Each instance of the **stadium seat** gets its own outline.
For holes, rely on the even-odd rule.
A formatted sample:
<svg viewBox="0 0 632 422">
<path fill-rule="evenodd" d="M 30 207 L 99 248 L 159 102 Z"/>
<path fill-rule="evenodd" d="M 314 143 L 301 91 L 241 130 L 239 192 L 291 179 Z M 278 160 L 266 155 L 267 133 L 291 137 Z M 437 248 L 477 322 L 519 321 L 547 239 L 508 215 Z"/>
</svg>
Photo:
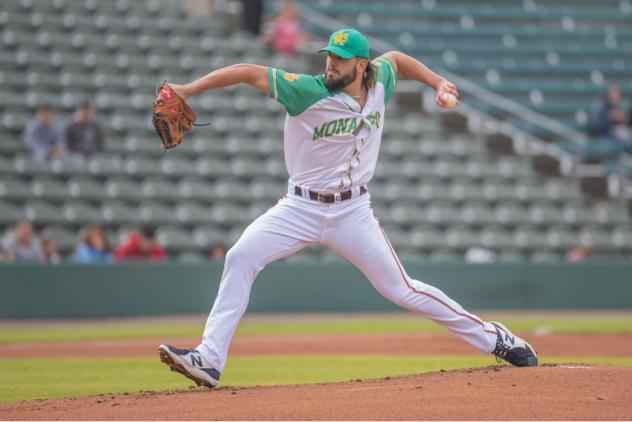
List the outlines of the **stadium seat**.
<svg viewBox="0 0 632 422">
<path fill-rule="evenodd" d="M 19 157 L 14 160 L 15 170 L 18 174 L 25 175 L 39 175 L 44 176 L 49 175 L 53 173 L 50 162 L 46 161 L 33 159 L 29 157 Z"/>
<path fill-rule="evenodd" d="M 177 192 L 179 196 L 199 202 L 208 203 L 215 201 L 215 191 L 211 183 L 199 178 L 183 178 L 179 183 L 177 187 Z"/>
<path fill-rule="evenodd" d="M 200 249 L 196 244 L 191 241 L 191 232 L 172 226 L 167 226 L 165 227 L 160 227 L 156 233 L 156 237 L 162 246 L 171 252 L 190 251 L 196 251 Z"/>
<path fill-rule="evenodd" d="M 152 202 L 150 203 L 140 204 L 138 210 L 140 219 L 143 223 L 156 226 L 161 225 L 168 224 L 174 221 L 174 206 L 168 206 L 164 204 L 156 202 Z"/>
<path fill-rule="evenodd" d="M 128 224 L 137 224 L 141 221 L 139 217 L 137 208 L 118 202 L 109 202 L 103 204 L 101 208 L 101 215 L 103 220 L 109 224 L 117 225 Z"/>
<path fill-rule="evenodd" d="M 128 175 L 136 177 L 156 176 L 160 175 L 160 169 L 156 160 L 145 158 L 129 158 L 125 163 L 125 171 Z"/>
<path fill-rule="evenodd" d="M 171 176 L 175 175 L 184 176 L 196 176 L 198 173 L 197 169 L 191 165 L 191 160 L 180 158 L 167 157 L 163 157 L 160 161 L 160 169 L 162 174 L 166 176 Z"/>
<path fill-rule="evenodd" d="M 528 221 L 529 217 L 527 210 L 519 206 L 512 205 L 506 204 L 508 205 L 500 205 L 496 207 L 494 212 L 496 217 L 496 221 L 500 224 L 504 226 L 513 227 Z"/>
<path fill-rule="evenodd" d="M 88 172 L 87 163 L 82 157 L 67 156 L 51 160 L 51 167 L 53 172 L 60 177 L 65 177 L 82 176 Z"/>
<path fill-rule="evenodd" d="M 170 179 L 164 178 L 152 178 L 150 179 L 144 179 L 142 186 L 142 195 L 146 198 L 157 199 L 171 201 L 176 200 L 179 192 L 176 183 Z"/>
<path fill-rule="evenodd" d="M 180 203 L 175 207 L 174 214 L 178 221 L 184 224 L 192 225 L 190 224 L 201 225 L 216 224 L 218 222 L 211 213 L 208 207 L 193 202 L 191 203 Z"/>
<path fill-rule="evenodd" d="M 547 238 L 545 234 L 534 230 L 530 228 L 517 228 L 513 234 L 514 243 L 514 247 L 524 251 L 529 251 L 537 249 L 545 249 L 548 247 L 548 243 Z"/>
<path fill-rule="evenodd" d="M 29 199 L 33 195 L 33 191 L 30 183 L 19 178 L 7 177 L 0 180 L 0 198 L 3 199 L 15 201 L 23 201 Z"/>
<path fill-rule="evenodd" d="M 456 252 L 462 252 L 469 247 L 477 244 L 479 237 L 477 233 L 465 228 L 459 227 L 458 226 L 453 228 L 448 229 L 445 233 L 446 241 L 449 246 L 451 251 Z"/>
<path fill-rule="evenodd" d="M 195 245 L 201 249 L 206 248 L 210 245 L 216 243 L 221 243 L 225 241 L 226 237 L 226 233 L 215 225 L 208 226 L 199 226 L 195 227 L 192 234 Z"/>
<path fill-rule="evenodd" d="M 559 228 L 553 228 L 548 230 L 547 235 L 547 241 L 551 249 L 556 250 L 560 252 L 568 252 L 581 244 L 581 238 L 577 232 Z"/>
<path fill-rule="evenodd" d="M 31 201 L 25 204 L 24 209 L 23 216 L 37 224 L 62 224 L 66 222 L 61 206 L 51 203 L 43 201 Z"/>
<path fill-rule="evenodd" d="M 17 221 L 23 217 L 23 212 L 22 207 L 13 203 L 0 200 L 0 223 L 7 227 L 14 224 Z"/>
<path fill-rule="evenodd" d="M 243 208 L 237 205 L 230 204 L 230 203 L 221 202 L 213 205 L 209 213 L 213 221 L 219 224 L 225 225 L 229 225 L 249 223 L 249 220 L 247 214 Z"/>
<path fill-rule="evenodd" d="M 256 180 L 250 184 L 248 188 L 250 197 L 253 201 L 264 201 L 269 203 L 273 203 L 284 195 L 286 188 L 286 184 L 279 184 L 272 180 Z"/>
<path fill-rule="evenodd" d="M 448 247 L 448 245 L 445 233 L 435 230 L 429 229 L 425 225 L 418 228 L 413 228 L 410 235 L 412 244 L 417 248 L 423 252 L 427 252 Z"/>
<path fill-rule="evenodd" d="M 563 216 L 567 224 L 577 226 L 593 224 L 594 220 L 594 215 L 590 209 L 574 207 L 569 206 L 565 206 L 562 210 Z"/>
<path fill-rule="evenodd" d="M 603 253 L 613 252 L 617 250 L 617 245 L 613 236 L 612 233 L 604 229 L 597 227 L 586 227 L 581 230 L 580 235 L 583 243 L 589 243 L 593 245 L 596 251 L 599 251 Z"/>
<path fill-rule="evenodd" d="M 500 230 L 493 228 L 488 227 L 481 230 L 479 239 L 478 240 L 481 246 L 497 251 L 502 251 L 513 248 L 514 244 L 513 238 L 510 232 Z"/>
<path fill-rule="evenodd" d="M 133 180 L 116 176 L 115 178 L 109 178 L 105 184 L 105 191 L 108 198 L 118 198 L 128 200 L 137 200 L 141 199 L 142 191 L 141 185 Z"/>
<path fill-rule="evenodd" d="M 73 202 L 75 201 L 65 204 L 62 211 L 65 219 L 68 223 L 81 225 L 85 224 L 98 222 L 101 221 L 102 217 L 101 211 L 97 205 L 92 205 L 86 202 Z"/>
<path fill-rule="evenodd" d="M 35 223 L 59 234 L 60 248 L 70 253 L 77 227 L 93 220 L 104 222 L 112 239 L 142 223 L 156 224 L 170 255 L 186 260 L 203 259 L 202 249 L 217 240 L 232 245 L 246 225 L 276 203 L 287 189 L 287 173 L 283 156 L 283 106 L 246 86 L 211 91 L 189 99 L 201 122 L 211 122 L 211 126 L 195 129 L 179 147 L 164 154 L 146 111 L 158 79 L 187 80 L 224 65 L 247 61 L 312 73 L 312 65 L 302 53 L 289 59 L 271 55 L 255 38 L 228 34 L 230 23 L 217 17 L 190 16 L 177 4 L 125 1 L 107 2 L 71 0 L 39 1 L 4 1 L 0 15 L 0 83 L 3 88 L 0 105 L 0 229 L 6 229 L 21 217 L 34 218 Z M 375 213 L 401 255 L 443 261 L 461 260 L 468 247 L 481 246 L 498 252 L 498 261 L 558 262 L 571 249 L 588 239 L 610 257 L 632 253 L 629 212 L 610 201 L 593 200 L 569 177 L 536 174 L 528 159 L 514 154 L 497 154 L 488 147 L 487 127 L 480 133 L 454 131 L 439 114 L 409 104 L 395 94 L 384 131 L 380 160 L 369 188 Z M 383 2 L 301 0 L 301 4 L 339 19 L 421 58 L 432 68 L 447 69 L 524 106 L 582 130 L 605 83 L 619 83 L 624 99 L 632 96 L 627 55 L 632 39 L 628 13 L 622 13 L 620 1 L 580 2 L 569 8 L 560 0 L 537 2 L 535 9 L 525 2 L 471 4 L 463 1 Z M 39 104 L 46 102 L 57 105 L 59 121 L 67 122 L 78 100 L 90 99 L 97 108 L 97 118 L 106 132 L 106 153 L 88 158 L 71 156 L 47 161 L 34 160 L 23 150 L 23 128 Z M 626 153 L 607 139 L 590 143 L 579 152 L 581 161 L 603 160 L 603 176 L 632 175 L 632 167 L 616 161 Z M 502 109 L 463 94 L 461 103 L 493 114 L 534 135 L 548 136 L 562 154 L 575 154 L 573 145 L 527 123 L 504 116 Z M 340 259 L 315 247 L 296 259 Z M 304 21 L 302 27 L 325 39 L 328 31 Z"/>
<path fill-rule="evenodd" d="M 630 214 L 621 206 L 608 203 L 595 204 L 594 211 L 595 220 L 602 225 L 621 225 L 630 223 Z"/>
<path fill-rule="evenodd" d="M 469 205 L 464 205 L 461 209 L 461 217 L 464 222 L 470 226 L 477 227 L 493 224 L 495 223 L 495 221 L 493 209 L 482 205 L 478 205 L 474 202 L 469 202 Z"/>
<path fill-rule="evenodd" d="M 252 199 L 246 186 L 242 182 L 237 179 L 229 178 L 231 179 L 220 179 L 213 184 L 214 197 L 222 201 L 229 200 L 243 202 L 250 202 Z"/>
<path fill-rule="evenodd" d="M 67 199 L 68 192 L 64 183 L 55 179 L 36 178 L 32 180 L 32 192 L 33 196 L 47 200 L 53 201 L 58 200 L 56 201 Z"/>
<path fill-rule="evenodd" d="M 556 207 L 552 206 L 536 205 L 532 205 L 529 210 L 529 221 L 535 225 L 540 226 L 549 226 L 553 225 L 564 224 L 565 222 L 564 216 L 560 212 L 560 210 Z"/>
<path fill-rule="evenodd" d="M 123 173 L 123 167 L 124 163 L 116 157 L 108 158 L 110 157 L 96 157 L 89 160 L 88 165 L 88 169 L 89 173 L 95 176 L 114 176 L 119 175 Z"/>
<path fill-rule="evenodd" d="M 270 203 L 256 203 L 253 205 L 249 206 L 246 213 L 247 217 L 246 218 L 248 222 L 253 221 L 262 215 L 266 212 L 273 206 L 274 206 L 274 202 Z"/>
</svg>

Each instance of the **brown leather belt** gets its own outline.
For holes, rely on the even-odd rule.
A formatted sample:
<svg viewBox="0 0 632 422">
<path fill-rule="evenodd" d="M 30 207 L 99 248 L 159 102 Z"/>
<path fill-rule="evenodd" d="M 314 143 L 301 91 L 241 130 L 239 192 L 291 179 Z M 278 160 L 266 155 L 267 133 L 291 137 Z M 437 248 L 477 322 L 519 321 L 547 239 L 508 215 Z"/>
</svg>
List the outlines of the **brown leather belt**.
<svg viewBox="0 0 632 422">
<path fill-rule="evenodd" d="M 353 190 L 351 189 L 346 191 L 337 193 L 324 193 L 308 190 L 309 199 L 320 202 L 325 203 L 333 203 L 347 200 L 352 198 Z M 294 186 L 294 194 L 303 197 L 302 187 L 298 186 Z M 367 188 L 364 186 L 360 186 L 359 190 L 359 194 L 362 195 L 368 192 Z"/>
</svg>

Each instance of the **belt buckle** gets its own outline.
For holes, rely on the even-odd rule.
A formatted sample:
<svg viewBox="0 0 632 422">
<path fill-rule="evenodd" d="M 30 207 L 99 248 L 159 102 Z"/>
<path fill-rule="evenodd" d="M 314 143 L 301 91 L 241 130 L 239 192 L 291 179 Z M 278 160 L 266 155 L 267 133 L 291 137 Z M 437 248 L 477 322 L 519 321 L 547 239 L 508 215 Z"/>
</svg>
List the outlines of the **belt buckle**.
<svg viewBox="0 0 632 422">
<path fill-rule="evenodd" d="M 324 202 L 322 199 L 321 201 L 321 197 L 323 196 L 321 192 L 318 192 L 317 195 L 317 199 L 316 197 L 317 202 L 325 203 Z"/>
</svg>

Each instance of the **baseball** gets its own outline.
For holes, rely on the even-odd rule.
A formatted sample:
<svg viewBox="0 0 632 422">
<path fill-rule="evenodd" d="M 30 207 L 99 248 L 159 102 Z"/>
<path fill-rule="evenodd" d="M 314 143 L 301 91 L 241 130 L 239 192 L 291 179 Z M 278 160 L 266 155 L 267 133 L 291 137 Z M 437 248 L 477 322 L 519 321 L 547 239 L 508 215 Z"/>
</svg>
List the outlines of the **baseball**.
<svg viewBox="0 0 632 422">
<path fill-rule="evenodd" d="M 446 105 L 443 107 L 447 108 L 451 108 L 455 107 L 458 103 L 458 101 L 457 97 L 449 93 L 445 93 L 441 95 L 442 102 Z"/>
</svg>

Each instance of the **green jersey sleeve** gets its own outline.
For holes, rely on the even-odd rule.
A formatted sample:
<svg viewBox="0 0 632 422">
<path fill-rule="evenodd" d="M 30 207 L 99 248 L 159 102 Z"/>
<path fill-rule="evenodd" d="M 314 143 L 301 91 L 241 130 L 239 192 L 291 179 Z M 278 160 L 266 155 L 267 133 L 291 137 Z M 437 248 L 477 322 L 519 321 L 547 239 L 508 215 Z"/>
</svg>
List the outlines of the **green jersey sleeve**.
<svg viewBox="0 0 632 422">
<path fill-rule="evenodd" d="M 322 76 L 315 76 L 291 73 L 276 68 L 268 67 L 269 96 L 278 101 L 283 105 L 291 116 L 298 116 L 318 101 L 331 95 L 324 85 Z"/>
<path fill-rule="evenodd" d="M 385 106 L 390 99 L 391 95 L 395 88 L 397 81 L 397 76 L 393 65 L 390 60 L 383 56 L 381 56 L 373 60 L 373 64 L 377 67 L 377 82 L 382 83 L 384 87 L 385 92 L 384 96 L 384 100 Z"/>
</svg>

